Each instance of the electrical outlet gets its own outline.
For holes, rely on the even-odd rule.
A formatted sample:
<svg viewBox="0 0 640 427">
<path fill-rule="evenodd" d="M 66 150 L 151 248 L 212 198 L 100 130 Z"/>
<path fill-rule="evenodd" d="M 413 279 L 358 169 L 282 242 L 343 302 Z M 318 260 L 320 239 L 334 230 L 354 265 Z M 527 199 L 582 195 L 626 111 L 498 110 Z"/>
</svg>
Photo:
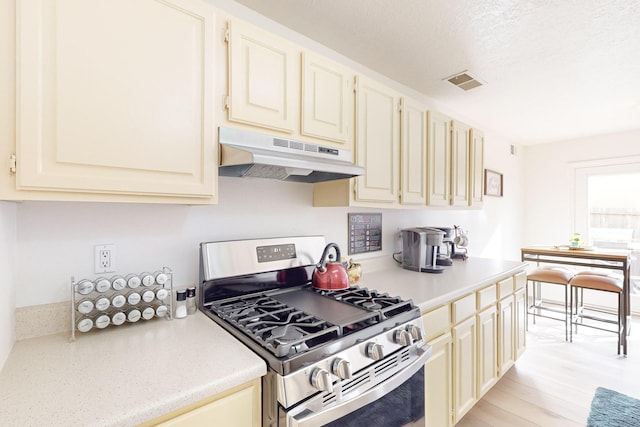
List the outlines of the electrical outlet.
<svg viewBox="0 0 640 427">
<path fill-rule="evenodd" d="M 95 273 L 106 273 L 115 271 L 115 245 L 111 244 L 107 244 L 103 245 L 94 245 Z"/>
</svg>

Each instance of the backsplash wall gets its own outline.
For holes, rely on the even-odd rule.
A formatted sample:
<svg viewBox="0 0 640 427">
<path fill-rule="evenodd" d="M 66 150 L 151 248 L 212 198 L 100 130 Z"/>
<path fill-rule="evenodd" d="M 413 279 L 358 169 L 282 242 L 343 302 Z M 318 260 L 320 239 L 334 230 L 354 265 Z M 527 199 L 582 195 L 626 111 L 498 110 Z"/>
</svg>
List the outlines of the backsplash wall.
<svg viewBox="0 0 640 427">
<path fill-rule="evenodd" d="M 513 237 L 519 235 L 520 193 L 517 189 L 520 181 L 519 158 L 500 154 L 509 149 L 492 143 L 486 154 L 487 161 L 497 165 L 492 168 L 505 173 L 505 198 L 486 198 L 484 210 L 413 210 L 312 207 L 312 185 L 258 179 L 221 178 L 219 185 L 219 204 L 211 206 L 189 206 L 111 203 L 31 202 L 17 203 L 17 232 L 15 284 L 16 288 L 16 306 L 21 307 L 69 300 L 71 275 L 78 279 L 95 277 L 93 253 L 95 244 L 114 244 L 117 274 L 154 270 L 167 265 L 174 271 L 174 286 L 183 286 L 198 282 L 198 246 L 201 241 L 317 234 L 325 235 L 326 240 L 338 243 L 346 256 L 348 239 L 347 214 L 351 212 L 381 212 L 383 221 L 383 251 L 359 256 L 389 256 L 400 249 L 398 230 L 405 227 L 426 225 L 445 226 L 460 225 L 470 233 L 470 255 L 514 259 L 519 257 L 517 240 Z"/>
</svg>

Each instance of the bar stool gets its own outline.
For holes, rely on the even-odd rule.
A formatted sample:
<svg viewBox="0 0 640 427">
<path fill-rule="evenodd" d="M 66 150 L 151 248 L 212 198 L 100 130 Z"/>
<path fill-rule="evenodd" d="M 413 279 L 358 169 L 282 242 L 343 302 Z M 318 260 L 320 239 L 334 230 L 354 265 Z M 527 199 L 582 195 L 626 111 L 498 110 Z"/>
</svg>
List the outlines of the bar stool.
<svg viewBox="0 0 640 427">
<path fill-rule="evenodd" d="M 527 299 L 529 294 L 529 281 L 534 283 L 532 294 L 533 302 L 527 306 L 527 330 L 529 314 L 533 316 L 534 325 L 536 316 L 565 322 L 565 340 L 569 340 L 570 318 L 569 293 L 569 284 L 574 275 L 572 271 L 568 269 L 560 267 L 538 267 L 527 274 Z M 540 283 L 547 283 L 564 287 L 564 310 L 550 307 L 551 303 L 547 303 L 544 307 L 541 292 L 542 294 Z M 563 318 L 541 314 L 542 310 L 563 314 Z"/>
<path fill-rule="evenodd" d="M 624 328 L 625 310 L 625 296 L 623 283 L 622 279 L 608 273 L 592 271 L 583 271 L 576 274 L 570 282 L 572 291 L 571 300 L 571 308 L 572 314 L 571 319 L 570 340 L 572 343 L 573 331 L 573 324 L 576 328 L 579 324 L 586 327 L 611 332 L 616 332 L 618 337 L 618 349 L 617 353 L 620 354 L 620 347 L 624 345 L 624 354 L 626 357 L 626 332 Z M 618 307 L 615 320 L 592 314 L 588 314 L 584 313 L 585 308 L 583 294 L 585 289 L 608 292 L 617 294 L 618 298 Z M 582 323 L 582 319 L 588 319 L 600 322 L 604 322 L 618 325 L 616 331 L 595 325 Z M 593 308 L 588 308 L 589 312 L 602 313 L 606 312 Z M 580 299 L 578 299 L 578 289 L 581 292 Z"/>
</svg>

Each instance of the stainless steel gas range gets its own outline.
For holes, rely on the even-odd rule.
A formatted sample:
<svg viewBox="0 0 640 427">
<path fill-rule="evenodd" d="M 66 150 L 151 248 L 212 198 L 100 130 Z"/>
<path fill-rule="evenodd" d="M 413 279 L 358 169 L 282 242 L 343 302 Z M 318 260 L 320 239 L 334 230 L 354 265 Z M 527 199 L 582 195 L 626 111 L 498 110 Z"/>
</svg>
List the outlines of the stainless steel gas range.
<svg viewBox="0 0 640 427">
<path fill-rule="evenodd" d="M 262 382 L 263 408 L 263 426 L 351 426 L 384 427 L 424 425 L 424 365 L 432 350 L 423 340 L 420 311 L 412 302 L 357 286 L 342 290 L 321 290 L 311 286 L 312 273 L 326 243 L 322 236 L 305 236 L 201 243 L 199 309 L 249 347 L 267 362 L 268 371 Z"/>
</svg>

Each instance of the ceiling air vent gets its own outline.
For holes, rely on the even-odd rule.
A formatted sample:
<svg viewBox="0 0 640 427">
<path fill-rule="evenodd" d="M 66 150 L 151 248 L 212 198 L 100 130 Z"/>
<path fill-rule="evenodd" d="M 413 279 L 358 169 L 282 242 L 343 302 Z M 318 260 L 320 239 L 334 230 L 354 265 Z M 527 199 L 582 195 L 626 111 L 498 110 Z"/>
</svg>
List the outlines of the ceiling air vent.
<svg viewBox="0 0 640 427">
<path fill-rule="evenodd" d="M 477 87 L 481 86 L 485 83 L 473 77 L 465 70 L 465 71 L 443 79 L 460 88 L 466 91 L 470 90 Z"/>
</svg>

